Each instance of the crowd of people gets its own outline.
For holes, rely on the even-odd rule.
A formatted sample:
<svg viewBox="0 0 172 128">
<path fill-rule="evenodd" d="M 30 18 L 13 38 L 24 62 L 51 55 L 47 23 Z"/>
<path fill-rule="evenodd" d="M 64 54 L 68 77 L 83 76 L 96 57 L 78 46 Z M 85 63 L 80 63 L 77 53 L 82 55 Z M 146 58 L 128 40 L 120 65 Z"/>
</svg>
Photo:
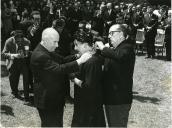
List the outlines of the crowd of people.
<svg viewBox="0 0 172 128">
<path fill-rule="evenodd" d="M 34 92 L 34 104 L 38 111 L 41 119 L 41 127 L 56 126 L 63 127 L 63 111 L 66 97 L 70 98 L 70 79 L 74 84 L 74 112 L 71 127 L 106 127 L 105 114 L 106 114 L 108 126 L 127 127 L 128 117 L 132 102 L 132 97 L 133 75 L 135 60 L 135 48 L 137 29 L 143 29 L 145 33 L 145 39 L 144 43 L 147 51 L 147 58 L 155 58 L 155 48 L 154 43 L 158 28 L 165 30 L 165 35 L 166 59 L 171 62 L 171 8 L 165 5 L 159 6 L 152 6 L 147 3 L 138 4 L 132 3 L 105 1 L 101 1 L 85 0 L 81 1 L 77 0 L 31 0 L 27 1 L 23 0 L 9 0 L 7 1 L 2 1 L 1 12 L 1 37 L 2 59 L 6 59 L 7 67 L 9 71 L 9 77 L 11 92 L 14 97 L 19 98 L 18 86 L 20 74 L 23 74 L 23 84 L 25 104 L 30 104 L 30 93 Z M 103 108 L 103 103 L 105 106 L 105 111 Z"/>
<path fill-rule="evenodd" d="M 155 52 L 154 43 L 155 37 L 157 32 L 155 31 L 159 28 L 169 31 L 171 24 L 171 8 L 165 5 L 161 6 L 152 6 L 147 3 L 138 4 L 134 3 L 115 2 L 86 0 L 84 1 L 79 1 L 75 0 L 71 1 L 67 0 L 63 1 L 52 0 L 46 0 L 42 1 L 38 0 L 32 1 L 27 1 L 23 0 L 23 1 L 16 0 L 14 1 L 11 0 L 7 1 L 2 1 L 2 13 L 1 11 L 2 17 L 1 27 L 2 33 L 2 39 L 1 48 L 3 48 L 6 39 L 9 38 L 12 31 L 18 29 L 22 29 L 26 37 L 30 38 L 28 36 L 29 27 L 37 31 L 42 31 L 44 28 L 52 26 L 52 22 L 57 19 L 62 18 L 65 22 L 65 27 L 71 35 L 71 37 L 73 36 L 78 27 L 79 22 L 84 21 L 90 23 L 93 29 L 98 32 L 100 36 L 107 36 L 108 28 L 113 24 L 118 23 L 123 24 L 127 24 L 130 30 L 130 34 L 135 40 L 137 29 L 142 29 L 143 27 L 148 34 L 144 35 L 146 36 L 146 44 L 147 49 L 148 57 L 154 57 Z M 170 45 L 167 38 L 166 46 L 167 44 L 167 60 L 171 59 L 169 49 Z M 39 12 L 39 17 L 32 18 L 36 10 Z M 36 38 L 35 42 L 39 42 L 41 38 Z M 171 34 L 166 33 L 168 39 Z M 32 43 L 34 48 L 36 44 Z M 33 21 L 37 19 L 41 21 Z M 149 39 L 149 35 L 153 35 L 150 37 Z"/>
</svg>

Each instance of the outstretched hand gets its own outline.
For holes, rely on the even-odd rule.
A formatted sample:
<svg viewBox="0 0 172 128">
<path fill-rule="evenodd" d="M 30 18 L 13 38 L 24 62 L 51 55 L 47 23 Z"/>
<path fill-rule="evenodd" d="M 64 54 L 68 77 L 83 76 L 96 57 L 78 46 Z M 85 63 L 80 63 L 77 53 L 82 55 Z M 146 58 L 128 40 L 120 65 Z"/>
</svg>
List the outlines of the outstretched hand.
<svg viewBox="0 0 172 128">
<path fill-rule="evenodd" d="M 78 66 L 79 65 L 86 62 L 88 60 L 92 57 L 92 54 L 89 52 L 84 53 L 78 60 L 75 60 L 78 62 Z"/>
<path fill-rule="evenodd" d="M 103 50 L 103 49 L 105 46 L 102 41 L 96 41 L 95 44 L 96 45 L 98 49 Z"/>
</svg>

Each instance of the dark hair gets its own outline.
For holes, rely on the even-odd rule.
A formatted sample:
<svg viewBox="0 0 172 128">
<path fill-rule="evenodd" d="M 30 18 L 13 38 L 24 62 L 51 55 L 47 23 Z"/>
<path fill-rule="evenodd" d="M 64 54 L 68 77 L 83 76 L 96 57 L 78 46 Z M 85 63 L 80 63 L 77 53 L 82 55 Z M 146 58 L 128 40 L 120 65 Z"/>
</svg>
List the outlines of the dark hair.
<svg viewBox="0 0 172 128">
<path fill-rule="evenodd" d="M 74 39 L 75 39 L 81 42 L 82 43 L 88 43 L 89 46 L 92 46 L 94 42 L 93 41 L 93 35 L 89 32 L 78 30 L 74 35 Z"/>
<path fill-rule="evenodd" d="M 40 15 L 40 12 L 38 11 L 34 11 L 31 13 L 31 17 L 32 19 L 34 15 Z"/>
<path fill-rule="evenodd" d="M 24 36 L 23 31 L 21 30 L 16 30 L 12 33 L 10 34 L 13 34 L 15 38 L 19 37 L 23 38 Z"/>
<path fill-rule="evenodd" d="M 86 29 L 85 28 L 87 22 L 84 20 L 83 20 L 79 22 L 79 26 L 81 24 L 84 26 L 78 28 Z"/>
<path fill-rule="evenodd" d="M 64 27 L 65 25 L 65 20 L 61 19 L 57 19 L 52 22 L 52 26 L 56 28 L 57 27 Z"/>
</svg>

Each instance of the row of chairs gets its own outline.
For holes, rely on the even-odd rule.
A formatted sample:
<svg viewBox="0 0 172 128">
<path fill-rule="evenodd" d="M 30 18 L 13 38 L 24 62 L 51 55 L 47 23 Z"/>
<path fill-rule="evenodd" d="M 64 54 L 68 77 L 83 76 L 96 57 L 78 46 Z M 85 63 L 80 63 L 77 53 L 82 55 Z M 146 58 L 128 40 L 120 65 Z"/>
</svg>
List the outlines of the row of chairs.
<svg viewBox="0 0 172 128">
<path fill-rule="evenodd" d="M 164 42 L 165 38 L 165 30 L 161 29 L 157 29 L 157 35 L 156 35 L 154 44 L 155 46 L 155 53 L 156 51 L 159 56 L 159 53 L 162 53 L 162 57 L 165 50 L 165 40 Z M 136 52 L 137 54 L 140 50 L 143 54 L 144 47 L 145 35 L 145 30 L 143 29 L 137 29 L 136 40 Z"/>
</svg>

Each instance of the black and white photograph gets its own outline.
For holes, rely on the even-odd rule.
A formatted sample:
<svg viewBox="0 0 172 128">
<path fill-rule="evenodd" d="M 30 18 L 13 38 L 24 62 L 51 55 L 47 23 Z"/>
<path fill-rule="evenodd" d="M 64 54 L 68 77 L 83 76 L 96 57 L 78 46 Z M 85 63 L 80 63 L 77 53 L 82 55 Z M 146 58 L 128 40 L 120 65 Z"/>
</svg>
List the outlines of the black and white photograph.
<svg viewBox="0 0 172 128">
<path fill-rule="evenodd" d="M 13 127 L 20 128 L 62 127 L 66 128 L 77 127 L 131 128 L 172 128 L 172 78 L 171 45 L 171 29 L 172 17 L 171 0 L 0 0 L 1 10 L 0 9 L 1 20 L 1 36 L 0 41 L 1 45 L 0 68 L 1 77 L 0 82 L 0 127 L 3 128 Z"/>
</svg>

